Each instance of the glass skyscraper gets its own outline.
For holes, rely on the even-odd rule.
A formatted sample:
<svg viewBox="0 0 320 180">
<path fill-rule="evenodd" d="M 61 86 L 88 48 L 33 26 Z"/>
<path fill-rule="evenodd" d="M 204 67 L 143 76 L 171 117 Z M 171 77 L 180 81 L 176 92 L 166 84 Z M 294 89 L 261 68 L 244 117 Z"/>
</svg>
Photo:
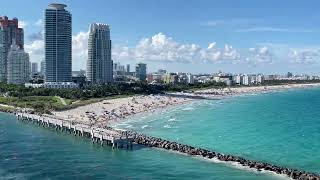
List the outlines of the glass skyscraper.
<svg viewBox="0 0 320 180">
<path fill-rule="evenodd" d="M 87 74 L 87 80 L 92 83 L 108 83 L 113 82 L 113 62 L 111 58 L 111 48 L 110 31 L 109 26 L 105 24 L 100 24 L 94 23 L 90 25 L 90 30 L 88 42 L 88 49 Z"/>
<path fill-rule="evenodd" d="M 72 20 L 70 12 L 65 9 L 66 5 L 62 4 L 54 4 L 49 5 L 45 12 L 45 24 L 44 22 L 45 30 L 45 35 L 44 33 L 45 41 L 45 82 L 71 82 L 72 80 L 72 33 Z"/>
<path fill-rule="evenodd" d="M 146 68 L 147 65 L 143 63 L 138 63 L 136 66 L 136 78 L 137 78 L 141 81 L 145 81 L 147 76 L 146 75 L 146 70 L 147 66 Z"/>
</svg>

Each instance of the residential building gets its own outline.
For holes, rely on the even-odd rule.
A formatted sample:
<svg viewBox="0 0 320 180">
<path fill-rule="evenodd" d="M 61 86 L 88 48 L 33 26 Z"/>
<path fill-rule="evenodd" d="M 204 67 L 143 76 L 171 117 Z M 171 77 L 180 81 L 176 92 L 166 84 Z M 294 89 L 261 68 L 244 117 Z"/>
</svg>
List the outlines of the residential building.
<svg viewBox="0 0 320 180">
<path fill-rule="evenodd" d="M 31 73 L 32 75 L 37 74 L 38 74 L 38 63 L 34 62 L 32 63 L 31 64 Z"/>
<path fill-rule="evenodd" d="M 260 74 L 258 74 L 257 77 L 256 82 L 257 80 L 257 84 L 259 84 L 263 83 L 264 79 L 264 76 Z"/>
<path fill-rule="evenodd" d="M 70 12 L 65 9 L 66 5 L 53 3 L 49 5 L 45 12 L 45 24 L 44 22 L 45 30 L 44 34 L 45 44 L 45 82 L 71 82 L 72 60 L 72 20 Z"/>
<path fill-rule="evenodd" d="M 153 75 L 154 74 L 150 73 L 148 74 L 147 75 L 147 81 L 148 83 L 152 83 L 154 81 L 153 76 Z"/>
<path fill-rule="evenodd" d="M 107 24 L 94 23 L 90 25 L 89 33 L 88 46 L 88 50 L 87 73 L 87 80 L 92 83 L 109 83 L 113 82 L 113 62 L 111 58 L 111 49 L 110 30 Z"/>
<path fill-rule="evenodd" d="M 246 86 L 251 84 L 251 76 L 248 75 L 244 75 L 242 76 L 243 80 L 243 85 L 247 85 Z"/>
<path fill-rule="evenodd" d="M 136 78 L 140 80 L 141 81 L 145 81 L 147 77 L 146 76 L 146 64 L 142 63 L 140 63 L 136 65 L 136 72 L 135 70 L 136 74 Z"/>
<path fill-rule="evenodd" d="M 191 74 L 187 74 L 187 83 L 190 84 L 194 84 L 194 76 Z"/>
<path fill-rule="evenodd" d="M 127 64 L 126 67 L 126 71 L 129 75 L 130 71 L 130 64 Z"/>
<path fill-rule="evenodd" d="M 158 72 L 158 74 L 162 74 L 163 75 L 167 73 L 167 71 L 162 69 L 159 69 Z"/>
<path fill-rule="evenodd" d="M 7 16 L 3 16 L 5 17 L 0 17 L 0 82 L 6 82 L 7 80 L 7 70 L 8 64 L 7 66 L 8 58 L 8 54 L 10 50 L 12 44 L 16 44 L 13 46 L 17 46 L 21 49 L 25 48 L 24 47 L 24 34 L 23 29 L 18 27 L 18 19 L 16 18 L 11 19 L 13 20 L 9 20 Z"/>
<path fill-rule="evenodd" d="M 163 76 L 163 80 L 165 84 L 174 84 L 178 83 L 178 75 L 174 73 L 168 73 Z"/>
<path fill-rule="evenodd" d="M 43 61 L 45 60 L 41 61 L 40 66 L 40 74 L 43 76 L 45 76 L 45 61 Z"/>
<path fill-rule="evenodd" d="M 15 41 L 11 46 L 10 50 L 8 54 L 7 63 L 7 79 L 8 77 L 7 82 L 10 84 L 23 84 L 27 82 L 30 78 L 30 69 L 29 54 L 25 52 L 24 51 L 21 47 L 15 44 Z"/>
<path fill-rule="evenodd" d="M 235 80 L 234 80 L 236 85 L 242 85 L 243 83 L 243 78 L 241 74 L 239 74 L 235 76 Z"/>
</svg>

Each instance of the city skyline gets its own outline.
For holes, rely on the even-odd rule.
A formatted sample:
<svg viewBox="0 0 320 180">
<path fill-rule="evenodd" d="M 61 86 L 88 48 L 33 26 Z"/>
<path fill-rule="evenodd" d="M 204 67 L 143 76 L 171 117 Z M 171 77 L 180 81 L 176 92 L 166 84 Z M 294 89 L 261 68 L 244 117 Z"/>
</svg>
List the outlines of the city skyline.
<svg viewBox="0 0 320 180">
<path fill-rule="evenodd" d="M 113 61 L 132 65 L 142 62 L 148 64 L 148 70 L 155 71 L 160 68 L 175 72 L 182 71 L 194 73 L 207 72 L 216 72 L 220 70 L 225 72 L 244 73 L 283 73 L 287 72 L 300 73 L 319 74 L 320 63 L 319 57 L 320 51 L 316 36 L 319 34 L 319 28 L 312 22 L 320 16 L 314 9 L 319 2 L 313 1 L 309 3 L 293 3 L 277 2 L 278 6 L 274 7 L 274 3 L 266 2 L 257 4 L 246 1 L 233 2 L 237 8 L 231 8 L 227 2 L 211 2 L 207 1 L 182 3 L 182 1 L 168 2 L 170 1 L 159 2 L 145 1 L 141 2 L 123 1 L 113 1 L 103 2 L 93 1 L 85 6 L 86 11 L 91 12 L 90 16 L 83 16 L 84 2 L 79 3 L 75 1 L 56 1 L 66 4 L 73 15 L 73 30 L 72 34 L 73 52 L 73 70 L 85 69 L 87 57 L 88 25 L 94 22 L 101 22 L 109 24 L 113 30 Z M 46 1 L 39 1 L 31 6 L 26 2 L 18 2 L 22 5 L 18 7 L 10 4 L 5 8 L 0 7 L 1 16 L 7 15 L 10 19 L 17 17 L 20 22 L 20 26 L 25 28 L 25 49 L 30 55 L 30 62 L 39 62 L 44 59 L 43 34 L 43 11 L 50 2 Z M 297 10 L 302 7 L 309 11 L 298 12 Z M 32 12 L 21 9 L 26 7 L 32 8 Z M 106 11 L 98 11 L 105 7 Z M 187 14 L 192 11 L 192 16 Z M 264 11 L 258 11 L 263 7 Z M 305 21 L 308 16 L 309 20 Z"/>
</svg>

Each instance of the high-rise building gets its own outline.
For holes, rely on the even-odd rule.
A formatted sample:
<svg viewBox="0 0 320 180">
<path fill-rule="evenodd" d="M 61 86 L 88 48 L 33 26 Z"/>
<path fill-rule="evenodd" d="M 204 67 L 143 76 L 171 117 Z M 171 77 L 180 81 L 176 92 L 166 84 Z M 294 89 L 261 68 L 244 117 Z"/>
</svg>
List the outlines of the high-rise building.
<svg viewBox="0 0 320 180">
<path fill-rule="evenodd" d="M 130 73 L 130 64 L 127 64 L 126 67 L 126 72 L 129 73 Z"/>
<path fill-rule="evenodd" d="M 45 40 L 45 82 L 71 82 L 72 73 L 72 20 L 70 12 L 65 9 L 66 5 L 62 4 L 54 4 L 49 5 L 45 12 L 45 24 L 44 22 L 45 30 L 44 36 Z"/>
<path fill-rule="evenodd" d="M 146 79 L 146 64 L 142 63 L 140 63 L 136 65 L 136 72 L 135 70 L 136 74 L 136 78 L 137 78 L 141 81 L 145 81 Z"/>
<path fill-rule="evenodd" d="M 38 73 L 38 63 L 34 62 L 31 64 L 31 74 L 33 75 Z"/>
<path fill-rule="evenodd" d="M 45 76 L 45 61 L 43 61 L 45 60 L 41 61 L 40 66 L 40 72 L 42 76 Z"/>
<path fill-rule="evenodd" d="M 11 19 L 13 20 L 9 20 L 7 16 L 3 16 L 5 17 L 0 17 L 0 82 L 6 82 L 7 80 L 7 68 L 8 54 L 13 43 L 15 40 L 15 44 L 20 47 L 19 48 L 23 49 L 24 47 L 24 34 L 23 29 L 18 27 L 18 19 L 16 18 Z"/>
<path fill-rule="evenodd" d="M 111 58 L 111 48 L 110 31 L 109 26 L 105 24 L 94 23 L 90 25 L 89 33 L 88 46 L 88 52 L 87 69 L 86 74 L 87 72 L 87 80 L 92 83 L 108 83 L 113 82 L 113 62 Z"/>
<path fill-rule="evenodd" d="M 22 48 L 14 43 L 11 45 L 10 52 L 9 50 L 7 61 L 8 59 L 7 66 L 8 64 L 7 71 L 8 71 L 7 76 L 7 82 L 10 84 L 23 84 L 27 82 L 30 78 L 30 67 L 29 54 L 25 52 Z"/>
</svg>

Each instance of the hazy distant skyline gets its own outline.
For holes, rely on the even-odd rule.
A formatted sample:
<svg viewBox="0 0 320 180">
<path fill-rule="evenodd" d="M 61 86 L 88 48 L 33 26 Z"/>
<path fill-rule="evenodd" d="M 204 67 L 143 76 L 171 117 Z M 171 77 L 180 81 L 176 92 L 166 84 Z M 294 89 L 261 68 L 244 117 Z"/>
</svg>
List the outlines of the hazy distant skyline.
<svg viewBox="0 0 320 180">
<path fill-rule="evenodd" d="M 64 0 L 54 2 L 66 4 L 72 15 L 73 25 L 73 70 L 85 69 L 87 57 L 87 49 L 88 31 L 90 23 L 105 23 L 110 25 L 113 44 L 113 61 L 125 64 L 134 64 L 138 62 L 148 63 L 148 71 L 154 71 L 160 68 L 164 68 L 170 71 L 182 71 L 194 73 L 205 72 L 215 72 L 219 71 L 241 73 L 254 73 L 258 72 L 269 73 L 284 73 L 288 71 L 295 73 L 301 73 L 320 74 L 320 27 L 319 23 L 320 13 L 318 9 L 320 2 L 315 0 L 297 1 L 254 1 L 246 0 L 230 1 L 215 1 L 203 0 L 199 1 L 167 0 L 158 1 L 154 0 L 112 0 L 104 1 L 100 0 L 86 1 Z M 53 2 L 44 0 L 26 1 L 13 0 L 9 1 L 0 0 L 0 16 L 17 17 L 25 32 L 25 50 L 30 53 L 30 61 L 39 62 L 44 59 L 43 34 L 43 16 L 47 5 Z"/>
</svg>

